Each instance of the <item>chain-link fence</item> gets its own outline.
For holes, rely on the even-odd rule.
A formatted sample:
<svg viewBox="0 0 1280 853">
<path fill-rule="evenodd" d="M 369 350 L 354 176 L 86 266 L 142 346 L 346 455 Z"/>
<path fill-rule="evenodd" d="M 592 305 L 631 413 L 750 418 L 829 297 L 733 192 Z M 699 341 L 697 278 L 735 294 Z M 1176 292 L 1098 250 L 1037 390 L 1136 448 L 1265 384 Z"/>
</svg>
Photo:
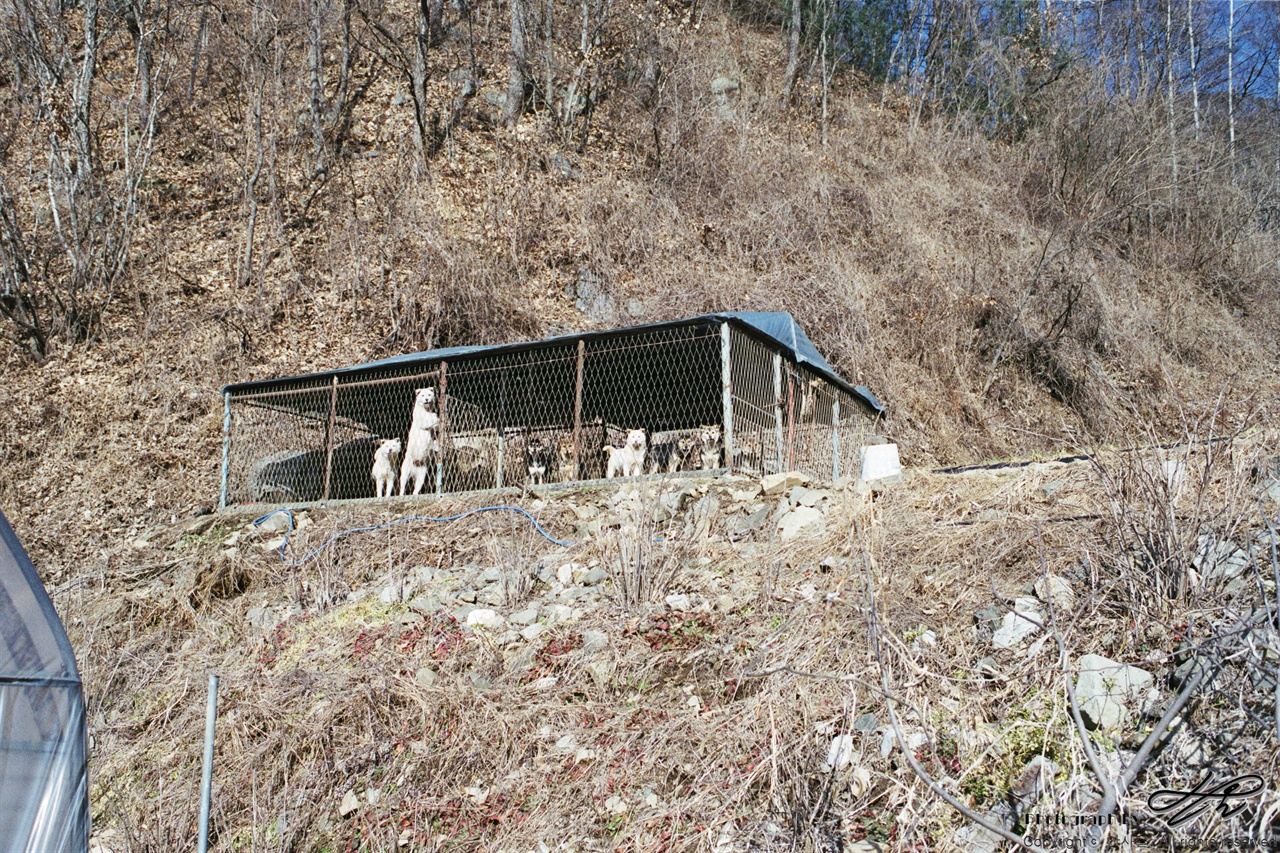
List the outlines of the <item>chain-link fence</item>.
<svg viewBox="0 0 1280 853">
<path fill-rule="evenodd" d="M 795 469 L 823 481 L 855 472 L 859 449 L 873 420 L 868 409 L 844 388 L 796 363 L 778 347 L 727 322 L 703 322 L 638 328 L 610 334 L 402 359 L 320 376 L 236 386 L 226 391 L 222 505 L 253 503 L 284 504 L 572 482 L 639 473 L 658 474 L 729 468 L 756 475 Z"/>
</svg>

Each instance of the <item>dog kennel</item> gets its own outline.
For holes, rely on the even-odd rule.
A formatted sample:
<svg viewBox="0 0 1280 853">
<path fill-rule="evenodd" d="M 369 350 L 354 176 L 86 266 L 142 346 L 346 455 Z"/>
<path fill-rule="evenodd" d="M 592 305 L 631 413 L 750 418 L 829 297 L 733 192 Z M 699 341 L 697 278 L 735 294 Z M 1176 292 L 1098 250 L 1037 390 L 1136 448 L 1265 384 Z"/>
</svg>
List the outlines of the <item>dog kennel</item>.
<svg viewBox="0 0 1280 853">
<path fill-rule="evenodd" d="M 859 451 L 884 409 L 868 388 L 851 385 L 834 372 L 788 313 L 724 313 L 654 324 L 495 346 L 453 348 L 405 355 L 323 373 L 227 385 L 223 390 L 224 418 L 221 506 L 261 503 L 278 505 L 374 497 L 371 463 L 381 440 L 408 436 L 416 388 L 433 387 L 439 420 L 427 491 L 438 494 L 526 484 L 529 457 L 541 453 L 555 457 L 544 482 L 582 481 L 605 477 L 605 444 L 620 445 L 628 429 L 644 429 L 655 461 L 664 447 L 687 448 L 697 435 L 718 431 L 715 466 L 757 475 L 797 469 L 822 482 L 856 470 Z M 708 466 L 687 456 L 661 467 L 664 473 Z"/>
</svg>

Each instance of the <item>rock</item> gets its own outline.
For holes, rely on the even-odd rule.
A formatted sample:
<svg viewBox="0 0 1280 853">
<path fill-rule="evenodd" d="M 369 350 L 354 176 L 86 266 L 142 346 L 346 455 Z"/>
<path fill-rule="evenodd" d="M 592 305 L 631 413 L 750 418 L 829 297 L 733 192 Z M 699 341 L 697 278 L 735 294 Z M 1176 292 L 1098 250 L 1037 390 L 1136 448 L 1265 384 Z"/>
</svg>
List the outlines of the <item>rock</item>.
<svg viewBox="0 0 1280 853">
<path fill-rule="evenodd" d="M 968 853 L 997 853 L 1005 842 L 1001 836 L 990 830 L 976 824 L 971 824 L 956 831 L 953 837 L 955 847 Z"/>
<path fill-rule="evenodd" d="M 509 647 L 514 646 L 522 640 L 521 636 L 516 630 L 507 630 L 499 639 L 499 644 L 505 647 Z"/>
<path fill-rule="evenodd" d="M 491 607 L 502 605 L 505 600 L 505 596 L 499 585 L 490 585 L 478 593 L 476 600 L 478 604 L 486 605 Z"/>
<path fill-rule="evenodd" d="M 993 625 L 1001 621 L 1007 610 L 999 606 L 992 605 L 977 611 L 974 615 L 975 622 L 979 627 Z"/>
<path fill-rule="evenodd" d="M 352 790 L 348 790 L 344 795 L 341 801 L 339 812 L 341 818 L 345 819 L 358 810 L 360 805 L 359 800 Z"/>
<path fill-rule="evenodd" d="M 880 753 L 882 759 L 887 759 L 898 744 L 897 737 L 894 729 L 890 727 L 883 735 Z M 912 732 L 904 731 L 903 735 L 907 748 L 913 752 L 928 742 L 928 735 L 922 732 Z"/>
<path fill-rule="evenodd" d="M 738 79 L 729 75 L 721 74 L 714 77 L 710 84 L 710 89 L 713 95 L 724 97 L 736 94 L 740 88 L 740 83 Z"/>
<path fill-rule="evenodd" d="M 1043 615 L 1039 609 L 1039 603 L 1035 598 L 1020 597 L 1016 599 L 1013 611 L 1006 613 L 999 628 L 993 633 L 992 642 L 993 648 L 1002 649 L 1015 647 L 1028 637 L 1041 630 L 1037 623 L 1043 622 Z"/>
<path fill-rule="evenodd" d="M 607 634 L 601 631 L 593 630 L 584 630 L 582 635 L 583 639 L 583 649 L 588 652 L 596 652 L 601 651 L 607 648 L 609 643 L 609 639 Z"/>
<path fill-rule="evenodd" d="M 1034 592 L 1041 601 L 1051 603 L 1060 616 L 1075 611 L 1075 595 L 1070 583 L 1063 578 L 1055 575 L 1048 575 L 1037 580 L 1034 586 Z"/>
<path fill-rule="evenodd" d="M 273 534 L 281 534 L 292 530 L 293 524 L 288 514 L 284 512 L 275 512 L 266 519 L 260 524 L 255 527 L 261 537 L 265 538 Z"/>
<path fill-rule="evenodd" d="M 1142 701 L 1153 682 L 1153 676 L 1137 667 L 1123 665 L 1097 655 L 1090 654 L 1081 657 L 1079 661 L 1079 673 L 1075 687 L 1077 703 L 1086 725 L 1092 728 L 1110 729 L 1119 724 L 1129 703 Z"/>
<path fill-rule="evenodd" d="M 1213 667 L 1207 658 L 1193 655 L 1176 667 L 1170 677 L 1171 683 L 1173 687 L 1180 689 L 1201 671 L 1205 673 L 1206 678 L 1212 674 Z"/>
<path fill-rule="evenodd" d="M 816 507 L 822 502 L 826 501 L 830 498 L 831 494 L 830 490 L 820 489 L 810 489 L 803 487 L 799 487 L 792 492 L 791 496 L 792 504 L 807 507 Z"/>
<path fill-rule="evenodd" d="M 839 735 L 831 740 L 825 762 L 825 769 L 829 772 L 833 770 L 841 771 L 848 767 L 852 761 L 855 744 L 855 739 L 850 735 Z"/>
<path fill-rule="evenodd" d="M 502 580 L 502 573 L 496 568 L 489 568 L 480 573 L 478 580 L 484 583 L 493 583 Z"/>
<path fill-rule="evenodd" d="M 246 613 L 246 620 L 255 627 L 265 632 L 271 632 L 282 619 L 274 607 L 250 607 Z"/>
<path fill-rule="evenodd" d="M 506 92 L 490 89 L 486 89 L 483 96 L 487 104 L 505 111 L 508 97 Z"/>
<path fill-rule="evenodd" d="M 824 557 L 820 563 L 820 570 L 824 573 L 830 572 L 837 569 L 842 569 L 846 567 L 848 559 L 841 557 L 830 555 Z"/>
<path fill-rule="evenodd" d="M 665 597 L 664 601 L 669 608 L 674 611 L 687 611 L 691 609 L 691 602 L 688 596 L 682 593 L 675 593 Z"/>
<path fill-rule="evenodd" d="M 874 713 L 864 713 L 855 719 L 853 726 L 854 731 L 865 733 L 873 732 L 879 728 L 879 722 Z"/>
<path fill-rule="evenodd" d="M 778 523 L 778 530 L 780 538 L 784 540 L 794 539 L 803 532 L 814 533 L 821 533 L 823 526 L 823 516 L 820 511 L 812 507 L 801 506 L 784 515 Z"/>
<path fill-rule="evenodd" d="M 429 688 L 435 685 L 438 681 L 438 677 L 437 673 L 428 667 L 422 667 L 418 669 L 415 678 L 415 682 L 418 686 Z"/>
<path fill-rule="evenodd" d="M 1219 540 L 1213 533 L 1203 533 L 1198 537 L 1196 553 L 1192 560 L 1193 567 L 1199 572 L 1203 582 L 1214 585 L 1236 579 L 1252 566 L 1252 560 L 1247 553 L 1241 550 L 1230 540 Z"/>
<path fill-rule="evenodd" d="M 552 676 L 546 676 L 535 681 L 530 685 L 533 690 L 543 692 L 553 689 L 559 681 L 558 677 Z"/>
<path fill-rule="evenodd" d="M 765 496 L 773 496 L 780 495 L 797 486 L 807 485 L 810 481 L 808 476 L 798 471 L 793 471 L 768 475 L 760 479 L 761 490 Z"/>
<path fill-rule="evenodd" d="M 465 624 L 469 616 L 469 614 L 477 608 L 471 605 L 463 605 L 452 611 L 452 615 L 457 622 Z"/>
<path fill-rule="evenodd" d="M 1275 503 L 1280 503 L 1280 479 L 1272 481 L 1265 486 L 1262 493 L 1266 498 Z"/>
<path fill-rule="evenodd" d="M 550 604 L 543 608 L 543 617 L 549 625 L 565 622 L 572 621 L 573 617 L 573 611 L 569 606 L 558 604 Z"/>
<path fill-rule="evenodd" d="M 573 581 L 573 572 L 576 564 L 572 563 L 567 563 L 562 565 L 557 569 L 556 576 L 556 580 L 560 583 L 566 586 L 570 585 Z"/>
<path fill-rule="evenodd" d="M 1066 484 L 1062 481 L 1051 481 L 1041 484 L 1037 490 L 1037 493 L 1046 500 L 1054 498 L 1062 489 Z"/>
<path fill-rule="evenodd" d="M 844 848 L 847 853 L 883 853 L 883 848 L 875 842 L 869 839 L 863 839 L 852 842 L 849 846 Z"/>
<path fill-rule="evenodd" d="M 879 481 L 884 482 L 894 482 L 900 477 L 902 470 L 899 457 L 898 446 L 892 443 L 887 444 L 864 446 L 859 450 L 860 460 L 860 477 L 864 482 L 871 483 Z"/>
<path fill-rule="evenodd" d="M 988 656 L 980 659 L 974 664 L 973 671 L 977 674 L 987 679 L 1006 681 L 1007 677 L 999 669 L 995 658 Z"/>
<path fill-rule="evenodd" d="M 462 602 L 472 604 L 476 602 L 477 598 L 477 591 L 472 588 L 468 587 L 460 590 L 456 593 L 456 599 Z"/>
<path fill-rule="evenodd" d="M 531 607 L 513 614 L 509 617 L 509 621 L 516 625 L 530 625 L 537 621 L 539 612 L 537 607 Z"/>
<path fill-rule="evenodd" d="M 596 325 L 612 324 L 617 312 L 615 299 L 604 287 L 600 276 L 590 270 L 583 268 L 578 271 L 577 279 L 570 287 L 576 297 L 574 306 Z"/>
<path fill-rule="evenodd" d="M 583 584 L 589 586 L 594 586 L 603 583 L 608 577 L 608 572 L 601 567 L 595 567 L 586 572 L 582 580 Z"/>
<path fill-rule="evenodd" d="M 477 608 L 469 613 L 466 618 L 466 625 L 496 629 L 504 627 L 506 623 L 503 617 L 491 609 L 485 608 Z"/>
<path fill-rule="evenodd" d="M 746 485 L 744 488 L 731 490 L 729 495 L 730 499 L 736 502 L 746 503 L 755 500 L 761 493 L 761 484 L 752 482 Z"/>
<path fill-rule="evenodd" d="M 740 535 L 757 530 L 763 527 L 767 522 L 771 513 L 770 508 L 766 506 L 752 513 L 745 518 L 739 521 L 735 527 L 735 535 Z"/>
<path fill-rule="evenodd" d="M 931 630 L 926 630 L 912 642 L 911 648 L 912 654 L 919 654 L 926 648 L 930 648 L 937 645 L 937 637 L 935 632 Z"/>
<path fill-rule="evenodd" d="M 408 607 L 413 611 L 425 615 L 429 615 L 441 609 L 443 605 L 436 596 L 419 596 L 414 598 L 409 602 Z"/>
<path fill-rule="evenodd" d="M 551 174 L 562 181 L 574 180 L 579 177 L 579 170 L 568 159 L 558 152 L 553 152 L 548 158 L 548 164 Z"/>
<path fill-rule="evenodd" d="M 545 626 L 535 623 L 524 628 L 519 631 L 520 636 L 527 642 L 532 642 L 548 629 Z"/>
</svg>

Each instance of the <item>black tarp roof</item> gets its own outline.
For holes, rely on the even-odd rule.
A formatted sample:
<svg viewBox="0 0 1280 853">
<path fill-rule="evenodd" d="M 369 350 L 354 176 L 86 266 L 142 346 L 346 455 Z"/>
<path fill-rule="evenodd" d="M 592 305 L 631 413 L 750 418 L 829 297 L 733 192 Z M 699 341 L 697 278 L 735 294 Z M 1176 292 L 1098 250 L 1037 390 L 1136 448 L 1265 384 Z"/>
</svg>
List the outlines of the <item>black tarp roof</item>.
<svg viewBox="0 0 1280 853">
<path fill-rule="evenodd" d="M 401 355 L 350 367 L 295 376 L 229 384 L 221 390 L 234 395 L 250 394 L 297 387 L 305 383 L 380 373 L 388 369 L 462 358 L 482 354 L 512 353 L 545 347 L 560 346 L 580 340 L 606 339 L 669 328 L 715 324 L 727 320 L 740 328 L 781 348 L 795 361 L 806 366 L 855 397 L 874 413 L 883 415 L 884 407 L 869 388 L 852 384 L 836 373 L 788 312 L 721 312 L 659 323 L 558 336 L 537 341 L 494 345 L 454 347 Z"/>
<path fill-rule="evenodd" d="M 4 515 L 0 512 L 0 853 L 57 853 L 87 850 L 89 833 L 85 726 L 83 692 L 70 643 L 41 581 Z"/>
</svg>

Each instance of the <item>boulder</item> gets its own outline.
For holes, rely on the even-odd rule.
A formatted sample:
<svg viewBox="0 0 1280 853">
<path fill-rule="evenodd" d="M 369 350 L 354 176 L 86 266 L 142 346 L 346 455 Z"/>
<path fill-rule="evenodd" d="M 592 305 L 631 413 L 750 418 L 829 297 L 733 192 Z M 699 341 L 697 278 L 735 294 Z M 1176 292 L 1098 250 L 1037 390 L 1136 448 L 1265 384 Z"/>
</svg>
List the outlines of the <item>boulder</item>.
<svg viewBox="0 0 1280 853">
<path fill-rule="evenodd" d="M 798 507 L 782 516 L 778 523 L 778 530 L 780 538 L 785 541 L 796 538 L 803 532 L 813 533 L 820 532 L 823 526 L 823 514 L 815 507 Z"/>
<path fill-rule="evenodd" d="M 1041 601 L 1052 604 L 1059 614 L 1071 613 L 1075 607 L 1075 595 L 1070 583 L 1063 578 L 1055 575 L 1048 575 L 1037 580 L 1034 586 L 1034 592 Z"/>
<path fill-rule="evenodd" d="M 773 496 L 780 495 L 797 486 L 807 485 L 810 481 L 808 476 L 798 471 L 791 471 L 775 474 L 767 475 L 761 478 L 760 483 L 762 493 L 766 496 Z"/>
<path fill-rule="evenodd" d="M 1044 617 L 1040 610 L 1038 600 L 1028 597 L 1020 597 L 1016 599 L 1013 611 L 1005 614 L 1000 626 L 994 633 L 992 639 L 993 647 L 999 649 L 1016 647 L 1024 640 L 1041 629 L 1037 623 L 1043 623 Z"/>
<path fill-rule="evenodd" d="M 1153 684 L 1153 677 L 1147 672 L 1136 667 L 1120 664 L 1100 656 L 1089 654 L 1081 657 L 1079 661 L 1079 673 L 1075 687 L 1076 700 L 1085 723 L 1091 728 L 1111 729 L 1119 724 L 1129 706 L 1142 701 Z"/>
</svg>

